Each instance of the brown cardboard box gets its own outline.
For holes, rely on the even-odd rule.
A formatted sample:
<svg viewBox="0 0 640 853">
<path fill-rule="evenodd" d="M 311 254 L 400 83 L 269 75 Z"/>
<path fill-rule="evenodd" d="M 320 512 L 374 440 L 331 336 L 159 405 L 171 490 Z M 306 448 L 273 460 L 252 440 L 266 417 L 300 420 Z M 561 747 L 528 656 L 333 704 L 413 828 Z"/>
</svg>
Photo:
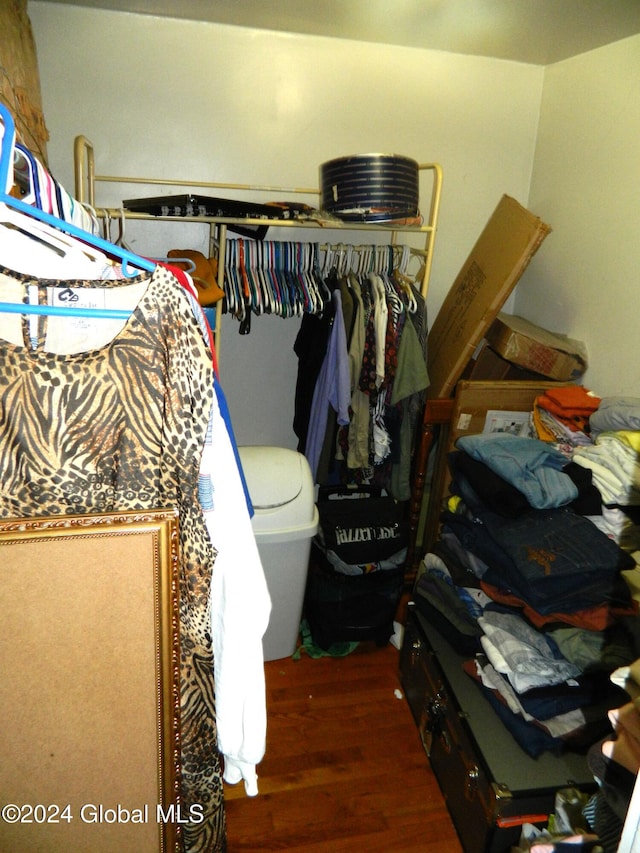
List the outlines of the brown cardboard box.
<svg viewBox="0 0 640 853">
<path fill-rule="evenodd" d="M 484 429 L 488 411 L 532 412 L 535 398 L 553 387 L 561 387 L 563 383 L 543 380 L 533 381 L 461 381 L 457 387 L 447 446 L 447 452 L 453 449 L 456 441 L 460 436 L 481 433 Z"/>
<path fill-rule="evenodd" d="M 538 373 L 523 368 L 505 359 L 489 346 L 485 341 L 474 358 L 469 364 L 461 379 L 489 381 L 505 380 L 526 381 L 544 380 L 546 378 Z"/>
<path fill-rule="evenodd" d="M 430 398 L 449 397 L 472 357 L 474 352 L 540 245 L 550 231 L 550 227 L 511 197 L 504 194 L 453 284 L 428 334 L 428 366 L 431 385 L 427 392 Z"/>
<path fill-rule="evenodd" d="M 586 347 L 582 342 L 557 334 L 552 333 L 516 315 L 509 315 L 501 311 L 490 327 L 486 335 L 486 339 L 491 348 L 507 361 L 526 369 L 556 380 L 567 381 L 578 379 L 587 369 L 587 358 Z"/>
</svg>

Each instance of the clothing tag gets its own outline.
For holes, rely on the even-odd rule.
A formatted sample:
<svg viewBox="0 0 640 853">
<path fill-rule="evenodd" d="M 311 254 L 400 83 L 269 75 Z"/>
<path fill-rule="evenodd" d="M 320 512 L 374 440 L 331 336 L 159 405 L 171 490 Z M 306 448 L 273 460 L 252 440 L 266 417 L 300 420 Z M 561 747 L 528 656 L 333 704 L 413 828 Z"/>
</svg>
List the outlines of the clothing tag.
<svg viewBox="0 0 640 853">
<path fill-rule="evenodd" d="M 105 291 L 101 288 L 86 288 L 56 287 L 49 289 L 49 303 L 53 306 L 57 306 L 67 308 L 105 308 Z"/>
<path fill-rule="evenodd" d="M 51 306 L 65 308 L 65 314 L 61 316 L 52 316 L 47 319 L 46 350 L 63 354 L 78 353 L 98 349 L 110 343 L 126 324 L 127 319 L 112 319 L 99 316 L 93 317 L 73 316 L 74 308 L 91 309 L 121 309 L 127 311 L 132 311 L 144 292 L 148 282 L 144 281 L 120 286 L 115 288 L 58 286 L 49 288 L 48 301 Z"/>
</svg>

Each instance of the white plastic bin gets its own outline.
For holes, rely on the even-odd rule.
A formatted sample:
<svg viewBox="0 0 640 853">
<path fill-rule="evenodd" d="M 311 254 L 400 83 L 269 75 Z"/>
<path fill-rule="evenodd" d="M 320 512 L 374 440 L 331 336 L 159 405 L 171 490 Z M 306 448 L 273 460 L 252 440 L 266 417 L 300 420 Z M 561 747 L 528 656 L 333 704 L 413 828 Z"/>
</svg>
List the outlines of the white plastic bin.
<svg viewBox="0 0 640 853">
<path fill-rule="evenodd" d="M 239 453 L 254 511 L 252 523 L 272 602 L 272 609 L 268 628 L 263 639 L 264 656 L 267 661 L 291 656 L 296 648 L 304 600 L 311 540 L 318 530 L 318 513 L 314 499 L 314 485 L 309 464 L 303 455 L 291 449 L 263 446 L 239 446 Z"/>
</svg>

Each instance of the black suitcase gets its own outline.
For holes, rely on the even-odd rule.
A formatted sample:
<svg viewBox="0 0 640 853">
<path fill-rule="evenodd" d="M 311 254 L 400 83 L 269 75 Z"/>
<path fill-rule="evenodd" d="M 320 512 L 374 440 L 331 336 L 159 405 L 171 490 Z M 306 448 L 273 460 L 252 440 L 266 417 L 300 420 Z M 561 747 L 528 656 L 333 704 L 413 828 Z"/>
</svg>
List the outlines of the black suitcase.
<svg viewBox="0 0 640 853">
<path fill-rule="evenodd" d="M 446 801 L 465 853 L 505 853 L 518 843 L 523 821 L 545 826 L 554 809 L 556 792 L 564 788 L 576 788 L 585 793 L 594 792 L 596 787 L 584 755 L 573 753 L 558 755 L 545 753 L 534 760 L 519 746 L 462 667 L 465 657 L 455 652 L 451 647 L 417 610 L 413 602 L 409 602 L 400 662 L 400 678 L 423 744 Z"/>
<path fill-rule="evenodd" d="M 403 588 L 408 529 L 408 525 L 403 518 L 403 508 L 392 499 L 369 487 L 321 487 L 318 497 L 320 529 L 312 544 L 305 600 L 305 614 L 314 641 L 324 650 L 337 642 L 371 640 L 382 646 L 386 644 L 394 631 L 393 622 Z"/>
</svg>

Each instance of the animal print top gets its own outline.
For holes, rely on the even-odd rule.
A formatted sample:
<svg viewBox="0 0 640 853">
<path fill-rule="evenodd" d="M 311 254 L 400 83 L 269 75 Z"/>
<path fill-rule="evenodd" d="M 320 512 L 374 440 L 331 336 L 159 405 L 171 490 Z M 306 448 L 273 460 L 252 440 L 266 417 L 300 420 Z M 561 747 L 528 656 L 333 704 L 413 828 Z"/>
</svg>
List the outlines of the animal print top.
<svg viewBox="0 0 640 853">
<path fill-rule="evenodd" d="M 198 825 L 183 825 L 184 847 L 189 851 L 225 851 L 226 833 L 216 729 L 208 589 L 215 555 L 204 522 L 198 496 L 199 465 L 213 398 L 212 358 L 184 291 L 171 273 L 160 266 L 153 271 L 143 296 L 124 326 L 108 345 L 89 352 L 63 355 L 45 351 L 41 338 L 34 350 L 25 317 L 23 346 L 0 339 L 0 517 L 29 517 L 177 507 L 180 535 L 181 725 L 182 802 L 187 814 L 192 803 L 203 807 L 206 819 Z M 15 289 L 16 284 L 74 288 L 96 287 L 96 282 L 41 281 L 0 268 L 0 284 Z M 141 278 L 99 282 L 110 289 L 146 279 Z M 45 330 L 47 318 L 39 318 L 40 332 Z"/>
</svg>

